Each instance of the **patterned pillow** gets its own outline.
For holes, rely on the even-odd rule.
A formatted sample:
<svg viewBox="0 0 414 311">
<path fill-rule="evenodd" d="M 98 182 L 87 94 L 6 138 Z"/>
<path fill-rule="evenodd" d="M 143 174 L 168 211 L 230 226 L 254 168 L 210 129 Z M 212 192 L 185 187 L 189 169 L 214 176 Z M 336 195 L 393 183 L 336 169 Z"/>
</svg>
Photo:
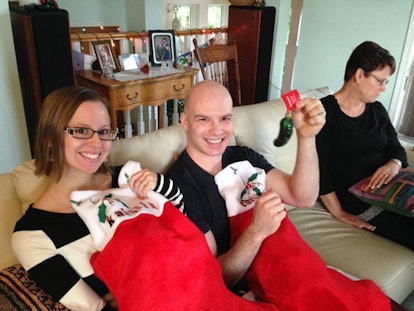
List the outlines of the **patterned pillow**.
<svg viewBox="0 0 414 311">
<path fill-rule="evenodd" d="M 46 294 L 29 278 L 28 274 L 20 264 L 15 264 L 0 271 L 0 310 L 9 311 L 15 310 L 30 311 L 59 310 L 66 311 L 70 311 L 61 304 L 53 301 L 51 297 Z"/>
<path fill-rule="evenodd" d="M 414 166 L 410 166 L 401 170 L 399 174 L 397 174 L 391 182 L 377 189 L 372 190 L 368 188 L 368 178 L 364 179 L 350 187 L 349 191 L 354 195 L 363 201 L 375 206 L 377 206 L 387 210 L 393 212 L 409 217 L 414 217 Z"/>
</svg>

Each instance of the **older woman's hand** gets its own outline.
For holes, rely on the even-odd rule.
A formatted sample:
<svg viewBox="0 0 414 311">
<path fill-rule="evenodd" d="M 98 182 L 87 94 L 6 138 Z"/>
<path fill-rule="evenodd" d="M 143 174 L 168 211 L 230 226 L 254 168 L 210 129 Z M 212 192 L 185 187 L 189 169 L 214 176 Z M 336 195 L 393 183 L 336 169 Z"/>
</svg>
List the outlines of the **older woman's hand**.
<svg viewBox="0 0 414 311">
<path fill-rule="evenodd" d="M 347 223 L 354 226 L 358 228 L 365 229 L 371 231 L 375 231 L 376 227 L 365 221 L 361 219 L 357 216 L 346 212 L 342 210 L 341 213 L 334 215 L 335 218 L 345 223 Z"/>
<path fill-rule="evenodd" d="M 368 187 L 372 189 L 377 189 L 391 181 L 399 172 L 401 168 L 397 163 L 392 160 L 390 160 L 385 164 L 377 169 L 374 173 L 370 178 L 370 181 Z"/>
</svg>

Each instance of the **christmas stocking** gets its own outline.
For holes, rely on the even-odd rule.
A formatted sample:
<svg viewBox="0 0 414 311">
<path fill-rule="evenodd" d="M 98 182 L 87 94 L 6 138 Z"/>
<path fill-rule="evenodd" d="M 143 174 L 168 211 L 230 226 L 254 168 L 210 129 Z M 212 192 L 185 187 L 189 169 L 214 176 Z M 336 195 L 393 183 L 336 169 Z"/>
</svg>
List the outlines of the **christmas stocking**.
<svg viewBox="0 0 414 311">
<path fill-rule="evenodd" d="M 246 280 L 250 290 L 263 300 L 274 304 L 284 311 L 297 310 L 339 311 L 368 310 L 390 310 L 390 301 L 382 292 L 375 283 L 369 280 L 353 281 L 336 270 L 327 267 L 320 257 L 300 236 L 290 219 L 286 217 L 277 231 L 272 235 L 265 239 L 256 257 L 246 275 Z M 234 243 L 250 223 L 252 215 L 252 209 L 256 200 L 265 190 L 265 172 L 252 166 L 248 161 L 232 163 L 214 177 L 219 190 L 226 202 L 230 223 L 231 235 L 231 243 Z"/>
<path fill-rule="evenodd" d="M 96 275 L 107 285 L 118 304 L 120 310 L 126 311 L 147 310 L 195 310 L 279 310 L 273 304 L 253 302 L 240 298 L 227 289 L 223 281 L 220 265 L 209 249 L 204 236 L 194 224 L 173 205 L 158 193 L 150 192 L 148 199 L 139 200 L 129 187 L 125 187 L 103 191 L 77 191 L 72 194 L 71 201 L 73 206 L 85 222 L 99 251 L 92 256 L 91 261 Z M 135 165 L 126 165 L 121 172 L 120 180 L 126 176 L 130 176 L 135 172 L 127 170 L 138 166 Z"/>
</svg>

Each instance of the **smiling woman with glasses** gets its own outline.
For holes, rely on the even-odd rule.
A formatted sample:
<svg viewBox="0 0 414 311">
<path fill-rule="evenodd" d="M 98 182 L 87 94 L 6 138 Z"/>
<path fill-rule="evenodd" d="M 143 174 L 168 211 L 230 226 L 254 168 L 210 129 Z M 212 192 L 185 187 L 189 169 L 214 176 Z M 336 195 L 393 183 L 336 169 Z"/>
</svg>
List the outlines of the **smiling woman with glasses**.
<svg viewBox="0 0 414 311">
<path fill-rule="evenodd" d="M 77 190 L 102 191 L 119 187 L 118 181 L 121 167 L 110 168 L 107 161 L 112 146 L 112 142 L 117 136 L 117 131 L 111 128 L 109 105 L 108 101 L 93 90 L 74 86 L 59 88 L 47 95 L 43 103 L 35 139 L 35 174 L 39 177 L 47 180 L 47 186 L 35 201 L 30 205 L 21 219 L 17 221 L 12 238 L 13 251 L 21 264 L 29 273 L 31 279 L 57 302 L 61 303 L 70 310 L 118 310 L 117 304 L 104 281 L 96 276 L 90 260 L 93 254 L 97 252 L 97 247 L 89 229 L 72 205 L 71 194 Z M 148 192 L 153 191 L 171 201 L 178 208 L 182 207 L 182 196 L 179 190 L 170 179 L 147 169 L 139 170 L 129 171 L 126 184 L 137 199 L 135 203 L 142 199 L 148 200 Z M 97 214 L 97 220 L 106 228 L 112 226 L 113 218 L 107 217 L 103 225 Z M 113 213 L 118 216 L 123 214 L 124 210 L 118 210 Z M 121 205 L 126 210 L 133 206 Z M 205 243 L 204 237 L 200 237 L 201 243 Z M 141 248 L 135 247 L 136 252 L 140 252 Z M 139 215 L 135 210 L 132 214 Z"/>
<path fill-rule="evenodd" d="M 377 99 L 386 89 L 389 77 L 395 72 L 396 65 L 394 57 L 385 49 L 373 42 L 367 41 L 357 46 L 350 55 L 346 65 L 343 86 L 334 94 L 321 99 L 326 111 L 326 124 L 317 136 L 316 140 L 320 167 L 320 199 L 333 216 L 339 220 L 357 227 L 366 229 L 414 250 L 414 218 L 410 218 L 367 204 L 351 194 L 348 190 L 351 186 L 365 178 L 370 176 L 370 182 L 369 186 L 373 189 L 377 189 L 391 182 L 401 169 L 408 165 L 405 151 L 400 143 L 396 132 L 391 122 L 386 109 Z"/>
<path fill-rule="evenodd" d="M 89 261 L 90 256 L 95 252 L 88 229 L 72 207 L 70 201 L 70 193 L 75 190 L 84 189 L 104 190 L 112 187 L 112 170 L 107 164 L 112 142 L 118 132 L 110 128 L 109 102 L 95 91 L 85 88 L 69 86 L 55 90 L 46 97 L 43 103 L 36 135 L 34 156 L 35 160 L 35 175 L 48 179 L 49 183 L 45 190 L 29 207 L 24 215 L 16 224 L 12 239 L 12 246 L 17 258 L 33 280 L 40 285 L 43 290 L 52 296 L 54 301 L 59 301 L 69 309 L 98 310 L 115 310 L 116 305 L 106 285 L 96 277 Z M 94 133 L 100 138 L 94 137 Z"/>
</svg>

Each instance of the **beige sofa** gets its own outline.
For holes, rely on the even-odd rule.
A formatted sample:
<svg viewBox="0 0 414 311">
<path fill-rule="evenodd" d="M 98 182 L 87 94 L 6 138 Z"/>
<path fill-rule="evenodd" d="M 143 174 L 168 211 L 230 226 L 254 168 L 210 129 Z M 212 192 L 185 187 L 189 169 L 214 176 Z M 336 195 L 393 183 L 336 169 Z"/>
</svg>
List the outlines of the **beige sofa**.
<svg viewBox="0 0 414 311">
<path fill-rule="evenodd" d="M 308 209 L 290 208 L 289 215 L 303 237 L 321 256 L 328 264 L 359 278 L 367 278 L 375 280 L 388 296 L 400 303 L 414 290 L 414 252 L 397 244 L 368 232 L 337 221 L 324 209 L 317 205 Z M 286 171 L 291 172 L 295 163 L 296 139 L 295 134 L 286 146 L 275 148 L 272 142 L 278 134 L 280 121 L 284 116 L 285 108 L 280 99 L 250 106 L 236 107 L 234 111 L 234 143 L 251 147 L 263 154 L 271 163 Z M 45 183 L 44 179 L 37 178 L 32 174 L 33 164 L 31 160 L 16 168 L 13 173 L 0 174 L 0 195 L 2 202 L 0 209 L 0 269 L 17 263 L 10 246 L 10 237 L 15 223 L 29 203 L 38 195 Z M 128 139 L 119 140 L 114 142 L 109 161 L 113 165 L 122 165 L 128 160 L 135 160 L 141 162 L 142 166 L 160 172 L 164 172 L 184 148 L 186 141 L 184 132 L 179 124 L 161 130 Z M 302 93 L 301 96 L 322 97 L 329 93 L 329 89 L 325 87 Z M 413 154 L 410 150 L 409 159 L 413 164 Z"/>
</svg>

